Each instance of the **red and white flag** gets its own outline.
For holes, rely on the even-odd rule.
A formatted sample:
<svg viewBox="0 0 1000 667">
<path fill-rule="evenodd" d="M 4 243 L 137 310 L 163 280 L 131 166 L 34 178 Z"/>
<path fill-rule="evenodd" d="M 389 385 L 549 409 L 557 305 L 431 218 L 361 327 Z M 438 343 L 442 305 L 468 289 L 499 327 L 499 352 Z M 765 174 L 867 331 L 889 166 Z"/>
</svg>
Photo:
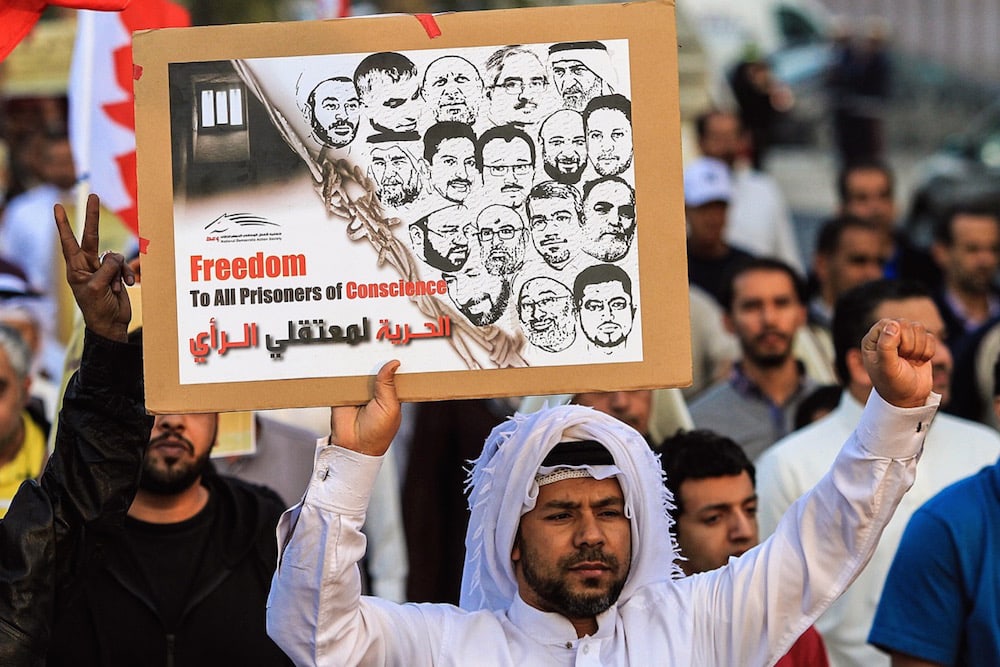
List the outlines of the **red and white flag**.
<svg viewBox="0 0 1000 667">
<path fill-rule="evenodd" d="M 77 171 L 87 190 L 100 195 L 104 206 L 116 213 L 133 232 L 138 234 L 135 130 L 131 36 L 137 30 L 191 25 L 186 9 L 167 0 L 133 0 L 127 8 L 118 13 L 81 11 L 78 18 L 77 35 L 71 67 L 69 97 L 70 135 Z"/>
</svg>

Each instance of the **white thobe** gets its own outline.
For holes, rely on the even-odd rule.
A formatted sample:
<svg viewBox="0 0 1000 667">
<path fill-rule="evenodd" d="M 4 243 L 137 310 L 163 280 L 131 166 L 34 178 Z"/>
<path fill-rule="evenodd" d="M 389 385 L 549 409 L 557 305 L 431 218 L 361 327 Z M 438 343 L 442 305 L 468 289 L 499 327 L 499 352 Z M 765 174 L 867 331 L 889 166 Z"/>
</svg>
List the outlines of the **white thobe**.
<svg viewBox="0 0 1000 667">
<path fill-rule="evenodd" d="M 553 666 L 584 665 L 678 665 L 761 666 L 773 664 L 861 570 L 876 546 L 879 534 L 913 479 L 924 435 L 937 407 L 935 399 L 926 407 L 902 410 L 889 405 L 874 394 L 860 426 L 845 445 L 832 471 L 785 516 L 774 537 L 717 570 L 681 579 L 650 584 L 599 615 L 596 635 L 577 638 L 573 626 L 562 616 L 533 609 L 518 598 L 505 611 L 468 611 L 444 604 L 398 604 L 360 595 L 360 576 L 356 565 L 366 546 L 360 530 L 379 460 L 331 445 L 321 452 L 304 501 L 284 514 L 277 529 L 281 554 L 268 602 L 268 633 L 297 664 L 345 667 L 355 665 Z"/>
<path fill-rule="evenodd" d="M 832 667 L 889 667 L 889 656 L 868 644 L 867 639 L 886 576 L 908 520 L 915 510 L 946 486 L 995 462 L 1000 451 L 1000 437 L 993 429 L 946 414 L 939 414 L 926 440 L 919 473 L 911 490 L 901 502 L 892 520 L 887 526 L 870 563 L 856 581 L 815 624 L 824 639 Z M 757 484 L 761 535 L 768 535 L 778 524 L 787 508 L 821 478 L 836 456 L 839 445 L 855 426 L 862 415 L 862 405 L 845 390 L 836 411 L 819 421 L 786 437 L 764 452 L 757 462 Z"/>
</svg>

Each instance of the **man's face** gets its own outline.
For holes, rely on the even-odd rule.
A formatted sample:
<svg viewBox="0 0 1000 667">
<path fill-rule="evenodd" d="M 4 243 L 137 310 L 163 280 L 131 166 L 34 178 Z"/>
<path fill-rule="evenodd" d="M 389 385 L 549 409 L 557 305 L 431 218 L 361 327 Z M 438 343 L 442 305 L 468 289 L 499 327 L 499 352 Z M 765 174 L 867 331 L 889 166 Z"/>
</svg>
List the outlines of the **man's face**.
<svg viewBox="0 0 1000 667">
<path fill-rule="evenodd" d="M 483 183 L 491 202 L 519 208 L 524 202 L 533 182 L 534 170 L 530 146 L 522 139 L 516 137 L 509 142 L 499 138 L 489 141 L 483 148 Z"/>
<path fill-rule="evenodd" d="M 373 127 L 393 132 L 410 132 L 415 130 L 420 111 L 417 101 L 419 97 L 419 81 L 416 76 L 404 77 L 395 82 L 387 77 L 375 77 L 376 84 L 362 95 L 362 99 Z"/>
<path fill-rule="evenodd" d="M 579 60 L 564 59 L 552 61 L 553 80 L 557 89 L 562 97 L 564 106 L 577 111 L 582 111 L 590 100 L 601 94 L 603 83 L 599 77 Z"/>
<path fill-rule="evenodd" d="M 436 121 L 457 121 L 471 125 L 475 123 L 483 89 L 483 84 L 480 76 L 473 65 L 463 58 L 455 56 L 445 56 L 430 64 L 425 73 L 421 94 L 424 100 L 433 111 Z"/>
<path fill-rule="evenodd" d="M 496 275 L 510 275 L 523 267 L 526 242 L 526 228 L 520 215 L 514 210 L 504 206 L 492 205 L 483 210 L 478 217 L 476 234 L 480 245 L 480 255 L 487 272 Z"/>
<path fill-rule="evenodd" d="M 400 206 L 413 202 L 419 194 L 420 186 L 418 171 L 415 167 L 409 154 L 397 145 L 387 148 L 372 148 L 369 171 L 372 177 L 378 185 L 380 202 L 391 206 Z"/>
<path fill-rule="evenodd" d="M 625 515 L 623 494 L 617 479 L 576 478 L 559 481 L 540 487 L 535 507 L 522 516 L 516 540 L 511 555 L 520 596 L 529 605 L 542 611 L 557 613 L 571 620 L 592 618 L 616 603 L 627 578 L 631 561 L 630 521 Z"/>
<path fill-rule="evenodd" d="M 586 243 L 585 249 L 587 253 L 603 261 L 612 262 L 621 259 L 629 251 L 636 227 L 634 199 L 631 189 L 625 184 L 613 181 L 596 184 L 588 194 L 583 206 Z"/>
<path fill-rule="evenodd" d="M 481 178 L 475 156 L 475 148 L 473 142 L 464 137 L 443 139 L 439 144 L 429 167 L 429 179 L 434 190 L 447 200 L 457 203 L 463 203 Z"/>
<path fill-rule="evenodd" d="M 189 488 L 198 481 L 207 465 L 210 452 L 215 442 L 217 427 L 217 415 L 213 413 L 206 414 L 159 415 L 155 418 L 140 480 L 140 489 L 159 495 L 172 495 Z"/>
<path fill-rule="evenodd" d="M 458 309 L 473 325 L 480 326 L 491 324 L 497 321 L 508 303 L 510 286 L 505 277 L 489 274 L 479 266 L 469 266 L 464 271 L 444 275 L 448 288 L 448 293 Z"/>
<path fill-rule="evenodd" d="M 588 155 L 596 171 L 602 176 L 623 174 L 631 163 L 633 150 L 631 124 L 624 114 L 616 109 L 603 108 L 594 110 L 590 115 L 587 122 L 587 147 Z"/>
<path fill-rule="evenodd" d="M 989 294 L 1000 263 L 1000 224 L 992 215 L 956 214 L 951 222 L 953 235 L 952 243 L 948 246 L 938 243 L 933 248 L 935 261 L 941 266 L 947 285 L 952 289 L 961 293 L 980 295 Z"/>
<path fill-rule="evenodd" d="M 28 390 L 31 382 L 27 379 L 19 380 L 5 352 L 0 349 L 0 452 L 7 454 L 11 452 L 15 446 L 20 447 L 24 434 L 22 423 L 22 412 L 29 398 Z"/>
<path fill-rule="evenodd" d="M 530 216 L 529 223 L 533 245 L 546 263 L 553 268 L 561 269 L 572 259 L 578 243 L 580 228 L 577 210 L 572 199 L 559 197 L 531 199 L 528 208 Z"/>
<path fill-rule="evenodd" d="M 429 265 L 443 271 L 454 271 L 464 266 L 469 254 L 468 241 L 462 228 L 469 223 L 455 206 L 433 213 L 428 216 L 426 234 L 418 227 L 410 227 L 411 241 Z"/>
<path fill-rule="evenodd" d="M 512 123 L 519 126 L 536 123 L 548 109 L 545 100 L 548 83 L 544 67 L 535 55 L 525 52 L 515 52 L 505 58 L 495 81 L 489 92 L 491 119 L 498 125 Z"/>
<path fill-rule="evenodd" d="M 677 519 L 677 539 L 681 554 L 686 557 L 687 561 L 679 561 L 683 571 L 689 575 L 719 568 L 727 564 L 730 557 L 737 557 L 758 544 L 759 536 L 757 517 L 757 496 L 748 473 L 744 471 L 737 475 L 685 480 L 680 486 L 679 493 L 684 511 Z"/>
<path fill-rule="evenodd" d="M 587 157 L 586 139 L 581 114 L 570 110 L 560 110 L 548 117 L 541 126 L 540 132 L 541 150 L 545 171 L 552 179 L 565 184 L 577 184 L 586 167 Z"/>
<path fill-rule="evenodd" d="M 706 203 L 700 206 L 687 206 L 685 209 L 688 228 L 688 236 L 693 248 L 697 249 L 704 248 L 714 248 L 724 244 L 724 235 L 728 206 L 727 202 L 718 201 Z"/>
<path fill-rule="evenodd" d="M 950 381 L 953 368 L 953 359 L 946 342 L 948 332 L 935 304 L 931 298 L 920 297 L 895 301 L 885 301 L 876 309 L 874 314 L 876 319 L 889 318 L 902 318 L 922 323 L 928 332 L 932 333 L 937 338 L 934 356 L 931 360 L 933 377 L 933 391 L 942 395 L 942 405 L 947 404 L 950 397 Z"/>
<path fill-rule="evenodd" d="M 573 400 L 574 404 L 589 406 L 599 411 L 610 415 L 629 425 L 641 434 L 646 435 L 649 430 L 649 422 L 652 404 L 652 390 L 634 390 L 632 391 L 598 392 L 589 392 L 577 394 Z"/>
<path fill-rule="evenodd" d="M 608 348 L 616 347 L 625 341 L 633 326 L 633 311 L 631 295 L 626 292 L 621 282 L 614 280 L 606 282 L 596 283 L 584 287 L 579 309 L 581 328 L 588 340 L 599 347 Z"/>
<path fill-rule="evenodd" d="M 793 339 L 798 329 L 804 324 L 806 316 L 804 306 L 799 300 L 792 279 L 781 270 L 751 270 L 738 275 L 733 283 L 734 295 L 731 311 L 725 314 L 727 326 L 739 339 L 744 362 L 763 367 L 778 367 L 791 357 Z"/>
<path fill-rule="evenodd" d="M 869 221 L 888 233 L 892 231 L 896 218 L 895 202 L 891 184 L 887 176 L 879 169 L 859 169 L 850 173 L 847 180 L 847 199 L 842 204 L 842 212 Z"/>
<path fill-rule="evenodd" d="M 349 81 L 326 80 L 320 83 L 313 92 L 313 107 L 314 125 L 320 127 L 326 135 L 328 145 L 339 148 L 347 145 L 354 139 L 359 124 L 360 104 L 357 92 L 353 83 Z"/>
<path fill-rule="evenodd" d="M 889 259 L 889 254 L 884 241 L 884 234 L 872 229 L 849 227 L 843 231 L 838 246 L 829 257 L 817 257 L 816 272 L 824 299 L 832 306 L 840 295 L 858 285 L 882 278 L 884 274 L 884 269 Z"/>
<path fill-rule="evenodd" d="M 61 189 L 66 190 L 74 186 L 76 182 L 76 175 L 70 143 L 64 139 L 48 142 L 45 152 L 45 159 L 43 163 L 44 179 Z"/>
<path fill-rule="evenodd" d="M 567 287 L 555 280 L 547 277 L 537 277 L 526 282 L 522 287 L 518 301 L 518 315 L 530 343 L 536 347 L 549 352 L 558 352 L 566 349 L 574 342 L 576 335 L 572 296 L 570 291 Z"/>
<path fill-rule="evenodd" d="M 728 113 L 715 113 L 708 118 L 705 128 L 705 136 L 699 140 L 699 147 L 703 155 L 721 160 L 732 168 L 741 150 L 740 122 L 736 116 Z"/>
</svg>

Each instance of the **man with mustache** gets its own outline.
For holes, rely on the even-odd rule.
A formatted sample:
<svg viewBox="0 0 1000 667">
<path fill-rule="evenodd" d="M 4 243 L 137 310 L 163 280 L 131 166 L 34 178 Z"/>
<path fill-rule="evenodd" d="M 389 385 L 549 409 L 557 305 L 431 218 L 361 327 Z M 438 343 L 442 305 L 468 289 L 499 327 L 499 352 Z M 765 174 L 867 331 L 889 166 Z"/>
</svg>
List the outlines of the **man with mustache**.
<svg viewBox="0 0 1000 667">
<path fill-rule="evenodd" d="M 500 205 L 490 205 L 483 209 L 477 217 L 476 226 L 469 231 L 479 240 L 479 253 L 483 265 L 491 275 L 505 276 L 509 279 L 523 267 L 526 244 L 526 230 L 524 220 L 516 210 Z"/>
<path fill-rule="evenodd" d="M 555 181 L 545 181 L 533 187 L 527 199 L 526 206 L 529 226 L 533 244 L 539 254 L 548 266 L 562 271 L 579 252 L 580 238 L 582 231 L 580 222 L 582 205 L 579 194 L 574 186 L 562 184 Z"/>
<path fill-rule="evenodd" d="M 471 264 L 454 273 L 446 273 L 442 276 L 448 286 L 448 294 L 457 309 L 475 326 L 484 326 L 495 323 L 501 317 L 509 301 L 511 289 L 509 279 L 505 276 L 490 274 L 481 267 Z"/>
<path fill-rule="evenodd" d="M 472 125 L 476 122 L 483 93 L 483 81 L 477 69 L 467 60 L 459 56 L 450 55 L 439 58 L 427 66 L 420 89 L 421 98 L 432 111 L 436 121 L 456 121 Z"/>
<path fill-rule="evenodd" d="M 666 483 L 674 499 L 675 507 L 669 512 L 674 521 L 680 556 L 679 565 L 687 576 L 720 568 L 760 543 L 757 515 L 758 498 L 755 489 L 755 468 L 739 446 L 732 440 L 708 430 L 691 430 L 668 438 L 657 448 L 666 478 Z M 797 640 L 790 651 L 777 662 L 775 667 L 827 667 L 829 663 L 821 636 L 811 625 Z"/>
<path fill-rule="evenodd" d="M 572 185 L 578 184 L 587 165 L 587 153 L 585 132 L 582 116 L 577 112 L 566 108 L 553 113 L 542 122 L 539 131 L 539 144 L 541 148 L 543 169 L 550 178 L 560 183 Z"/>
<path fill-rule="evenodd" d="M 486 61 L 487 80 L 491 82 L 485 91 L 489 106 L 488 118 L 495 125 L 512 124 L 521 129 L 535 125 L 556 107 L 549 89 L 549 82 L 545 68 L 535 53 L 524 46 L 512 45 L 499 48 Z"/>
<path fill-rule="evenodd" d="M 583 189 L 583 229 L 585 240 L 583 251 L 602 262 L 615 262 L 625 257 L 631 247 L 636 228 L 635 198 L 633 188 L 620 177 L 611 176 L 588 182 Z"/>
<path fill-rule="evenodd" d="M 409 233 L 412 246 L 422 260 L 432 267 L 441 271 L 451 272 L 460 269 L 465 265 L 469 255 L 469 246 L 465 229 L 470 226 L 469 211 L 462 206 L 454 205 L 431 213 L 410 224 Z"/>
<path fill-rule="evenodd" d="M 806 322 L 804 287 L 799 277 L 786 263 L 770 258 L 756 258 L 738 264 L 725 278 L 723 291 L 724 325 L 738 340 L 741 354 L 729 377 L 703 392 L 689 407 L 696 427 L 710 429 L 731 438 L 741 445 L 749 458 L 753 461 L 768 447 L 792 430 L 795 411 L 799 404 L 817 386 L 793 354 L 792 347 L 796 333 Z"/>
<path fill-rule="evenodd" d="M 862 362 L 864 352 L 854 335 L 882 317 L 904 318 L 919 325 L 939 339 L 931 360 L 933 390 L 941 395 L 941 405 L 949 401 L 949 384 L 953 363 L 949 348 L 945 343 L 946 327 L 928 290 L 921 284 L 902 280 L 885 279 L 862 284 L 844 293 L 835 304 L 833 330 L 836 372 L 844 390 L 834 411 L 822 419 L 776 443 L 757 460 L 761 532 L 766 535 L 774 531 L 784 512 L 810 485 L 826 474 L 836 455 L 836 439 L 856 425 L 872 385 L 872 369 Z M 940 412 L 928 429 L 918 475 L 906 497 L 886 527 L 867 567 L 841 598 L 815 623 L 826 644 L 832 665 L 839 667 L 890 667 L 890 658 L 867 642 L 881 592 L 905 528 L 914 512 L 942 489 L 996 462 L 1000 451 L 1000 437 L 994 429 Z M 924 549 L 938 549 L 936 545 L 925 545 Z"/>
<path fill-rule="evenodd" d="M 586 268 L 575 278 L 573 290 L 574 303 L 582 331 L 592 347 L 606 354 L 610 354 L 626 343 L 633 326 L 636 307 L 633 300 L 631 279 L 623 269 L 613 264 L 598 264 Z"/>
<path fill-rule="evenodd" d="M 599 175 L 603 176 L 620 175 L 626 172 L 631 165 L 633 156 L 633 145 L 631 121 L 631 102 L 619 93 L 594 98 L 587 105 L 582 113 L 584 120 L 587 142 L 587 152 L 589 160 Z"/>
<path fill-rule="evenodd" d="M 553 80 L 566 108 L 581 112 L 594 97 L 615 92 L 611 84 L 616 80 L 606 45 L 598 41 L 552 44 L 549 48 L 549 61 L 553 76 Z"/>
<path fill-rule="evenodd" d="M 385 205 L 397 208 L 413 202 L 419 195 L 421 187 L 420 175 L 411 155 L 399 145 L 389 145 L 385 147 L 373 147 L 370 153 L 369 174 L 377 184 L 379 201 Z"/>
<path fill-rule="evenodd" d="M 536 155 L 534 143 L 527 133 L 513 125 L 504 125 L 490 128 L 481 135 L 477 143 L 477 161 L 482 165 L 484 190 L 489 202 L 517 208 L 524 204 L 534 179 Z"/>
<path fill-rule="evenodd" d="M 847 440 L 832 472 L 794 506 L 774 537 L 717 571 L 681 579 L 667 508 L 673 503 L 656 456 L 639 433 L 614 417 L 583 406 L 561 406 L 512 417 L 492 431 L 469 476 L 469 521 L 460 608 L 444 604 L 400 605 L 362 595 L 358 562 L 365 550 L 362 526 L 372 482 L 402 420 L 394 380 L 399 361 L 385 363 L 374 382 L 374 396 L 366 405 L 333 409 L 329 444 L 317 450 L 315 469 L 302 503 L 284 515 L 277 534 L 281 554 L 268 605 L 268 629 L 298 665 L 471 665 L 552 667 L 578 664 L 665 665 L 772 665 L 796 639 L 789 629 L 809 626 L 861 570 L 881 531 L 912 481 L 926 428 L 937 407 L 930 392 L 934 337 L 908 321 L 882 320 L 864 336 L 865 361 L 877 388 L 855 433 Z"/>
<path fill-rule="evenodd" d="M 444 199 L 455 204 L 464 204 L 471 192 L 481 184 L 481 160 L 477 152 L 477 140 L 471 125 L 456 121 L 441 121 L 429 127 L 424 134 L 423 141 L 424 148 L 421 168 L 434 191 Z"/>
<path fill-rule="evenodd" d="M 576 339 L 576 326 L 574 304 L 569 288 L 558 281 L 542 275 L 526 281 L 522 286 L 518 297 L 517 306 L 519 319 L 530 344 L 547 352 L 560 352 L 570 347 Z"/>
<path fill-rule="evenodd" d="M 352 142 L 358 129 L 360 113 L 360 104 L 358 93 L 352 80 L 346 77 L 333 77 L 320 82 L 308 95 L 306 107 L 314 136 L 328 148 L 343 148 Z"/>
</svg>

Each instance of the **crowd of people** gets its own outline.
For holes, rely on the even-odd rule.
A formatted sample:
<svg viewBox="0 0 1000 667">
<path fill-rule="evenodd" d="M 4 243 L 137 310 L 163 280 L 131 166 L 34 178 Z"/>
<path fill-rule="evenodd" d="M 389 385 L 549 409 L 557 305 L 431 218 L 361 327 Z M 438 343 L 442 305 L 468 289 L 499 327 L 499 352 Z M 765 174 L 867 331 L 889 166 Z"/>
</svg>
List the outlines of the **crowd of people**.
<svg viewBox="0 0 1000 667">
<path fill-rule="evenodd" d="M 218 414 L 145 415 L 139 323 L 133 317 L 129 292 L 137 280 L 129 239 L 91 196 L 85 211 L 73 211 L 67 194 L 76 182 L 66 137 L 53 134 L 40 145 L 38 181 L 7 204 L 0 225 L 0 521 L 0 664 L 356 665 L 381 664 L 676 664 L 818 666 L 980 665 L 1000 660 L 1000 558 L 1000 434 L 996 430 L 1000 335 L 1000 213 L 966 201 L 939 220 L 931 249 L 914 247 L 899 229 L 892 169 L 869 155 L 845 163 L 834 184 L 840 202 L 818 234 L 812 258 L 802 258 L 780 185 L 751 161 L 753 136 L 735 112 L 712 108 L 696 121 L 699 153 L 684 168 L 694 384 L 686 389 L 588 392 L 556 397 L 495 398 L 399 405 L 393 361 L 378 371 L 372 400 L 365 406 L 256 415 L 257 452 L 212 460 L 219 430 Z M 62 395 L 66 338 L 56 324 L 72 298 L 82 314 L 86 333 Z M 519 314 L 533 322 L 552 286 L 528 281 L 518 298 Z M 499 225 L 510 209 L 498 205 L 475 229 Z M 525 191 L 528 213 L 553 193 Z M 85 221 L 79 243 L 70 229 L 71 216 Z M 558 345 L 560 336 L 539 334 L 535 346 Z M 407 231 L 424 238 L 432 219 Z"/>
</svg>

